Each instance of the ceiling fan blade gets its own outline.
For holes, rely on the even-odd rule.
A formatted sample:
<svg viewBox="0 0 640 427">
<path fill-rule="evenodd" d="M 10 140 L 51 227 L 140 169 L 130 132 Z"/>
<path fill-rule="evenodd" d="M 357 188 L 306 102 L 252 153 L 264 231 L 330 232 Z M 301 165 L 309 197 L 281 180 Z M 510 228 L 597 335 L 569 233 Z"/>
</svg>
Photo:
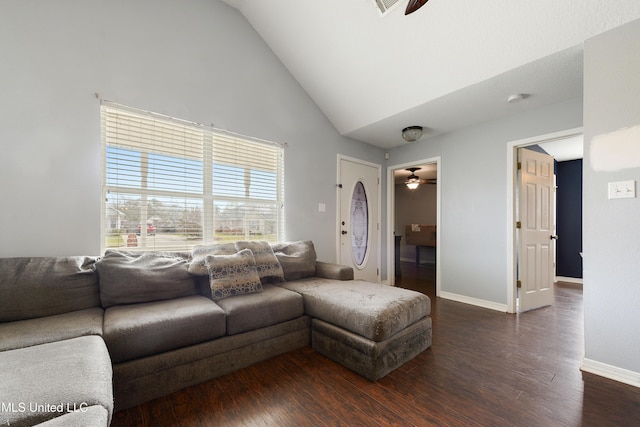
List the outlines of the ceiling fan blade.
<svg viewBox="0 0 640 427">
<path fill-rule="evenodd" d="M 428 0 L 409 0 L 409 2 L 405 11 L 405 15 L 411 14 L 427 3 Z"/>
<path fill-rule="evenodd" d="M 432 184 L 431 185 L 437 184 L 437 179 L 427 178 L 428 179 L 421 178 L 420 181 L 420 185 Z"/>
</svg>

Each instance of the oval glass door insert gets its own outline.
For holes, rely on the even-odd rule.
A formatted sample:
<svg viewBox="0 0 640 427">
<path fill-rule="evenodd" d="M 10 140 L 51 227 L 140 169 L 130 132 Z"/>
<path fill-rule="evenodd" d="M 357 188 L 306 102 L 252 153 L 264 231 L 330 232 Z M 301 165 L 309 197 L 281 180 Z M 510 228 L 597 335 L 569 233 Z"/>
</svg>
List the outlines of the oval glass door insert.
<svg viewBox="0 0 640 427">
<path fill-rule="evenodd" d="M 351 233 L 352 253 L 355 264 L 359 267 L 363 266 L 365 261 L 368 247 L 368 230 L 369 224 L 367 195 L 363 183 L 358 180 L 353 192 L 351 206 Z"/>
</svg>

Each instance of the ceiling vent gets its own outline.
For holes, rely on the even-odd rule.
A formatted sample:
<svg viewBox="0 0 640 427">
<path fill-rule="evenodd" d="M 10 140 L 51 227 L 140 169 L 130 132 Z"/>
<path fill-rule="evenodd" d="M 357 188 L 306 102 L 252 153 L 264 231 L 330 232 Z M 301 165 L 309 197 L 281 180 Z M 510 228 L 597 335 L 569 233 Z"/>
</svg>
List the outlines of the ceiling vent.
<svg viewBox="0 0 640 427">
<path fill-rule="evenodd" d="M 375 3 L 381 15 L 383 16 L 391 10 L 398 4 L 400 0 L 374 0 Z"/>
</svg>

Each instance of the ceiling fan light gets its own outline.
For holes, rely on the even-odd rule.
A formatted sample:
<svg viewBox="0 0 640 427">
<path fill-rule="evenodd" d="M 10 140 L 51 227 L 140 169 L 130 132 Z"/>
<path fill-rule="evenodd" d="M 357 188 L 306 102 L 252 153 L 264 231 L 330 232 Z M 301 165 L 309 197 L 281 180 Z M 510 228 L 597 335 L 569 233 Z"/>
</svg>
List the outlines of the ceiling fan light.
<svg viewBox="0 0 640 427">
<path fill-rule="evenodd" d="M 416 189 L 420 185 L 420 181 L 419 178 L 411 178 L 404 182 L 409 189 L 413 190 Z"/>
<path fill-rule="evenodd" d="M 412 142 L 416 141 L 422 136 L 423 130 L 422 126 L 408 126 L 410 127 L 405 127 L 402 131 L 402 138 L 408 142 Z"/>
<path fill-rule="evenodd" d="M 421 180 L 420 179 L 416 174 L 415 176 L 415 171 L 420 170 L 420 168 L 416 168 L 415 167 L 406 169 L 412 173 L 408 176 L 406 182 L 405 180 L 405 184 L 409 189 L 413 190 L 417 188 L 420 184 Z"/>
</svg>

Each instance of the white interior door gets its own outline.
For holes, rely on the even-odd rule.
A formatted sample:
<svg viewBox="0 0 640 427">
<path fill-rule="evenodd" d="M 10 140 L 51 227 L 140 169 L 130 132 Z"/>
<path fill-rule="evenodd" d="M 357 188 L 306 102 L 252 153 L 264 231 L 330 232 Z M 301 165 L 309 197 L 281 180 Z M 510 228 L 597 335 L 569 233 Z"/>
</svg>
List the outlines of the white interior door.
<svg viewBox="0 0 640 427">
<path fill-rule="evenodd" d="M 339 158 L 339 232 L 338 259 L 341 264 L 351 266 L 354 270 L 355 279 L 378 282 L 380 275 L 380 231 L 379 222 L 380 200 L 380 166 L 351 159 Z"/>
<path fill-rule="evenodd" d="M 518 294 L 520 311 L 525 311 L 553 304 L 554 253 L 555 227 L 554 221 L 555 213 L 554 160 L 552 156 L 527 149 L 521 147 L 518 151 L 519 166 L 518 213 L 520 218 L 518 232 Z"/>
</svg>

